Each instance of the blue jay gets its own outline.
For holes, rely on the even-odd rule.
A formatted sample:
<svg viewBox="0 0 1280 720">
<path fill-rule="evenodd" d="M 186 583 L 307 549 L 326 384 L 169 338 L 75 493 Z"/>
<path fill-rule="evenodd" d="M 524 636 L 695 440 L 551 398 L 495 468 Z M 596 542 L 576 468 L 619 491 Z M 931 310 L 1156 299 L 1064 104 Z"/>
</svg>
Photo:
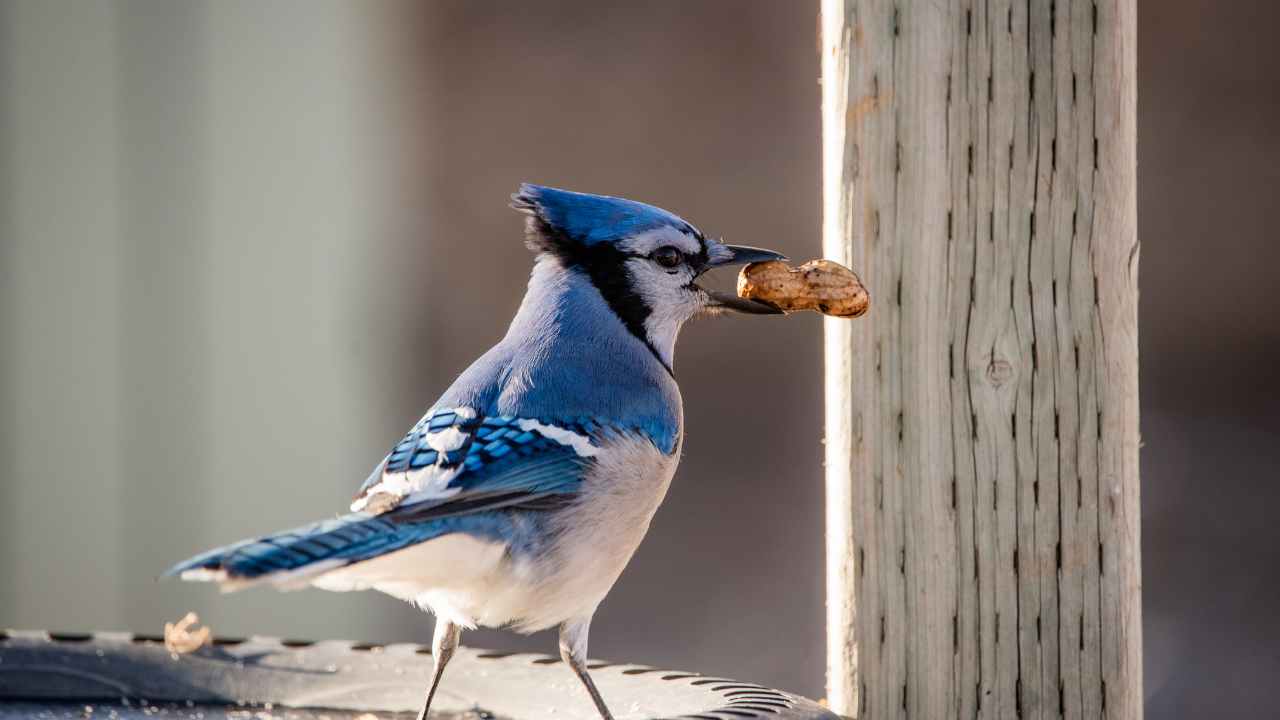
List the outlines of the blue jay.
<svg viewBox="0 0 1280 720">
<path fill-rule="evenodd" d="M 227 591 L 265 583 L 283 588 L 311 586 L 337 591 L 374 589 L 415 604 L 437 616 L 433 642 L 434 669 L 419 718 L 424 718 L 463 628 L 508 627 L 525 634 L 559 625 L 559 649 L 605 720 L 613 718 L 585 667 L 591 618 L 641 542 L 677 468 L 682 444 L 683 403 L 673 372 L 674 346 L 683 323 L 698 315 L 726 313 L 779 314 L 773 306 L 700 287 L 697 278 L 714 267 L 785 258 L 776 252 L 721 243 L 670 212 L 635 201 L 525 184 L 512 197 L 512 208 L 526 214 L 526 244 L 537 255 L 526 293 L 505 337 L 462 373 L 362 484 L 347 515 L 212 550 L 177 565 L 167 573 L 189 580 L 217 581 Z"/>
</svg>

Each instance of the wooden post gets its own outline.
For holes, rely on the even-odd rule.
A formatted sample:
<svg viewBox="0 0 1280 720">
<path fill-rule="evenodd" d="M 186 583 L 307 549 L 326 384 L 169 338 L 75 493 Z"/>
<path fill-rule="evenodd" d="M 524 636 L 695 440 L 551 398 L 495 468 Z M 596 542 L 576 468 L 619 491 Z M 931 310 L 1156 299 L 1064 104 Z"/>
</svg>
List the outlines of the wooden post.
<svg viewBox="0 0 1280 720">
<path fill-rule="evenodd" d="M 1135 101 L 1136 13 L 1134 0 L 897 0 L 822 0 L 825 255 L 859 270 L 872 296 L 865 320 L 826 320 L 828 539 L 829 698 L 834 711 L 865 718 L 1140 718 L 1142 704 L 1139 526 Z"/>
</svg>

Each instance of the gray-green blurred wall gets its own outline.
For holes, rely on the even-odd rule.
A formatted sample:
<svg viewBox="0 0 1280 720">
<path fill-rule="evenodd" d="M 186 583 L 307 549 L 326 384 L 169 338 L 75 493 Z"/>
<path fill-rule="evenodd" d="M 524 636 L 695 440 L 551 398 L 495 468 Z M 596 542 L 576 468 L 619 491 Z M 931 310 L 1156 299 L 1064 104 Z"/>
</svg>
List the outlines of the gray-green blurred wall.
<svg viewBox="0 0 1280 720">
<path fill-rule="evenodd" d="M 390 255 L 395 218 L 386 193 L 397 153 L 384 57 L 385 5 L 332 2 L 88 2 L 30 0 L 0 4 L 0 177 L 3 244 L 0 249 L 0 603 L 4 626 L 61 628 L 123 628 L 154 632 L 186 608 L 198 608 L 215 630 L 309 636 L 377 634 L 383 618 L 376 612 L 353 612 L 356 597 L 315 593 L 283 614 L 262 595 L 247 594 L 224 603 L 206 586 L 156 587 L 155 577 L 174 561 L 211 546 L 270 529 L 332 515 L 402 427 L 386 412 L 392 333 L 409 310 L 395 298 L 402 279 Z"/>
</svg>

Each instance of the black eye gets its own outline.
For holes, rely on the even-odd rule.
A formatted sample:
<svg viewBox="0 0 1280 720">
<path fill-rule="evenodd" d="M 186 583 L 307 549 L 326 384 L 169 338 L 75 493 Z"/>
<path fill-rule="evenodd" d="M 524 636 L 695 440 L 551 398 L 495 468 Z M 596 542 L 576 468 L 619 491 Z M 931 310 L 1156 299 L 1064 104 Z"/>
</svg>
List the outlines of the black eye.
<svg viewBox="0 0 1280 720">
<path fill-rule="evenodd" d="M 650 257 L 661 266 L 667 268 L 673 268 L 679 265 L 683 260 L 683 255 L 677 248 L 670 246 L 664 246 L 654 251 Z"/>
</svg>

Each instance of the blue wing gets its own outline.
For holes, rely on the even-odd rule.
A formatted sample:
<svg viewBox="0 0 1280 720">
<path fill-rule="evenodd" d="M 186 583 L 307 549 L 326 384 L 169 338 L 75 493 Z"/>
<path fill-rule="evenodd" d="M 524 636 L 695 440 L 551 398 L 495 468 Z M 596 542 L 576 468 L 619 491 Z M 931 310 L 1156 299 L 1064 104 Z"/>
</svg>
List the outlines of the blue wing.
<svg viewBox="0 0 1280 720">
<path fill-rule="evenodd" d="M 616 432 L 590 419 L 552 420 L 506 416 L 479 416 L 467 408 L 432 410 L 409 431 L 360 488 L 351 509 L 379 513 L 405 505 L 420 505 L 464 501 L 474 494 L 516 493 L 531 495 L 576 493 L 583 469 L 598 448 L 599 441 Z"/>
<path fill-rule="evenodd" d="M 578 491 L 599 440 L 615 431 L 589 420 L 555 422 L 513 417 L 477 417 L 473 413 L 444 410 L 427 414 L 393 450 L 361 488 L 351 514 L 219 548 L 184 561 L 165 573 L 191 579 L 210 579 L 224 582 L 279 578 L 287 574 L 312 574 L 366 560 L 450 533 L 461 532 L 501 541 L 511 541 L 513 513 L 542 511 L 568 503 Z"/>
</svg>

